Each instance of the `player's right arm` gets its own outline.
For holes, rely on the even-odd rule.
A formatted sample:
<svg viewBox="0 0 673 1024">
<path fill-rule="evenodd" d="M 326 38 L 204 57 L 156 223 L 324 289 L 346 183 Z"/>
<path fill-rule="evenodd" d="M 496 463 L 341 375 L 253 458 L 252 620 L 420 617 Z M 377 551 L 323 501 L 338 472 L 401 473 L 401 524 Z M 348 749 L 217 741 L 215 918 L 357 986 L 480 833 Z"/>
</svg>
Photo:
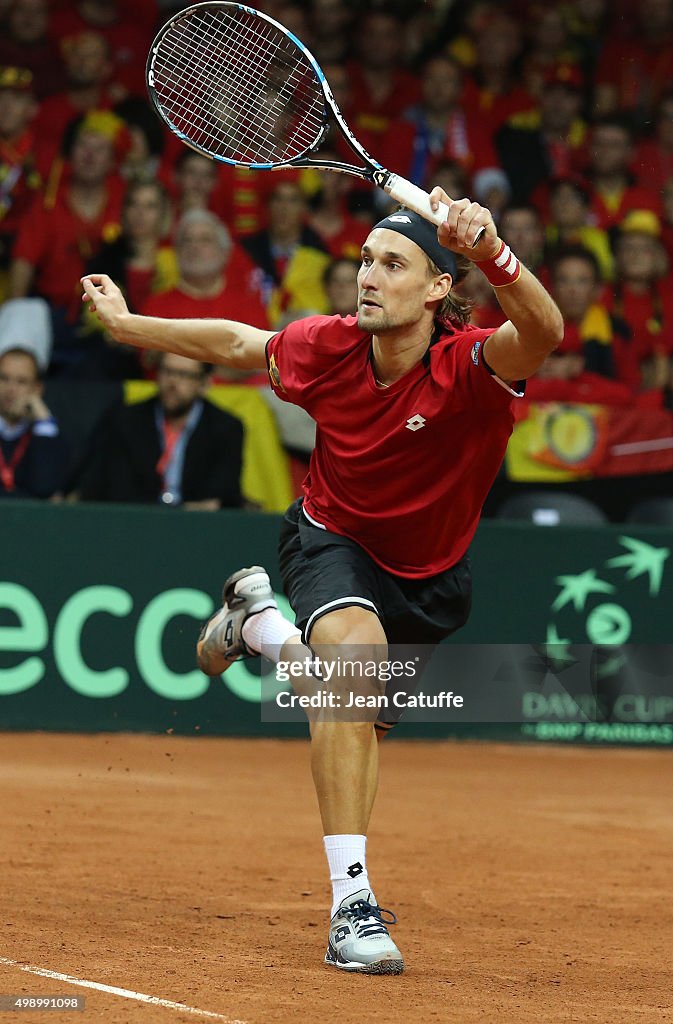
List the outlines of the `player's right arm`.
<svg viewBox="0 0 673 1024">
<path fill-rule="evenodd" d="M 275 332 L 267 331 L 234 321 L 215 319 L 168 319 L 131 314 L 120 290 L 108 276 L 103 274 L 90 274 L 80 280 L 84 291 L 81 301 L 90 303 L 90 309 L 96 313 L 110 335 L 119 342 L 141 348 L 165 351 L 202 361 L 244 370 L 266 369 L 266 344 Z"/>
</svg>

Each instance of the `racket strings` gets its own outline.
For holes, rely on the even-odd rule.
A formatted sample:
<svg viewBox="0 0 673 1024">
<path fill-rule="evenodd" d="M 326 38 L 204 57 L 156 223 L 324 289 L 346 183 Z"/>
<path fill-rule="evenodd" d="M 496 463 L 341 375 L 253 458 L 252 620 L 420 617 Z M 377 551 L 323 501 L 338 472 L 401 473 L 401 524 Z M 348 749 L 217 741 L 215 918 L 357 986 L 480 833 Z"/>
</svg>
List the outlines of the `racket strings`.
<svg viewBox="0 0 673 1024">
<path fill-rule="evenodd" d="M 260 17 L 233 7 L 227 11 L 210 9 L 194 12 L 173 24 L 160 40 L 155 50 L 152 71 L 154 88 L 164 118 L 189 141 L 213 155 L 239 163 L 281 163 L 303 154 L 314 145 L 322 132 L 325 116 L 322 90 L 313 66 L 296 44 L 278 28 Z"/>
<path fill-rule="evenodd" d="M 237 113 L 246 96 L 248 83 L 245 77 L 250 71 L 250 60 L 242 61 L 239 54 L 227 54 L 232 70 L 240 75 L 238 82 L 233 76 L 225 83 L 231 87 L 229 93 L 226 97 L 227 103 L 227 109 Z M 259 117 L 255 117 L 255 110 L 248 108 L 248 122 L 262 130 L 265 126 L 264 122 Z M 226 98 L 222 89 L 222 80 L 212 75 L 212 85 L 220 87 L 217 98 L 218 102 Z M 189 98 L 201 98 L 202 87 L 196 92 L 188 87 L 186 91 Z M 193 63 L 190 59 L 186 64 L 182 62 L 183 70 L 193 71 Z M 267 55 L 277 59 L 277 54 L 267 49 Z M 288 61 L 287 65 L 288 71 L 291 67 Z M 263 37 L 258 35 L 258 39 L 262 41 Z"/>
</svg>

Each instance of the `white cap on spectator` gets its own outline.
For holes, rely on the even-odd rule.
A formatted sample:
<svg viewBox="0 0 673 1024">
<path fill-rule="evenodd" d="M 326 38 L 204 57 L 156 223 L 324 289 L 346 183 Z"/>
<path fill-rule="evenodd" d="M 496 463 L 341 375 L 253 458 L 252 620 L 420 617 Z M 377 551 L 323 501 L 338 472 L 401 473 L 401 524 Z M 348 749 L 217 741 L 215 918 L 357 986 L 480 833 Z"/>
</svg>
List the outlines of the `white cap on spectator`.
<svg viewBox="0 0 673 1024">
<path fill-rule="evenodd" d="M 0 308 L 0 356 L 10 349 L 20 349 L 29 353 L 35 358 L 40 373 L 46 372 L 50 361 L 52 346 L 52 330 L 48 304 L 41 298 L 21 298 L 6 301 Z"/>
<path fill-rule="evenodd" d="M 493 167 L 488 167 L 476 172 L 473 177 L 472 182 L 472 191 L 477 202 L 483 203 L 487 201 L 490 192 L 494 189 L 501 191 L 508 200 L 511 196 L 511 187 L 508 179 L 504 171 L 499 168 Z"/>
</svg>

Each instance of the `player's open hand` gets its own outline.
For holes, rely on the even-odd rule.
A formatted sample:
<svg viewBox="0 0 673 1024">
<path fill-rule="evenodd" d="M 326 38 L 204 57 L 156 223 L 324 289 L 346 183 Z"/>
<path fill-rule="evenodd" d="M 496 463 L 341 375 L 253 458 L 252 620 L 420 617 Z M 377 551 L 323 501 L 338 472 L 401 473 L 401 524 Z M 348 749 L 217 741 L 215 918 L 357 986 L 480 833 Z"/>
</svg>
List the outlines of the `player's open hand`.
<svg viewBox="0 0 673 1024">
<path fill-rule="evenodd" d="M 82 301 L 89 304 L 89 309 L 96 313 L 113 338 L 120 324 L 120 319 L 128 313 L 128 307 L 121 291 L 111 278 L 104 274 L 89 274 L 81 279 L 83 290 Z"/>
<path fill-rule="evenodd" d="M 496 227 L 490 211 L 485 207 L 466 199 L 452 200 L 441 187 L 437 186 L 430 193 L 431 207 L 436 210 L 440 201 L 449 207 L 448 219 L 438 227 L 438 239 L 443 246 L 474 261 L 484 260 L 495 254 L 500 246 Z M 481 228 L 484 229 L 479 241 L 474 244 Z"/>
</svg>

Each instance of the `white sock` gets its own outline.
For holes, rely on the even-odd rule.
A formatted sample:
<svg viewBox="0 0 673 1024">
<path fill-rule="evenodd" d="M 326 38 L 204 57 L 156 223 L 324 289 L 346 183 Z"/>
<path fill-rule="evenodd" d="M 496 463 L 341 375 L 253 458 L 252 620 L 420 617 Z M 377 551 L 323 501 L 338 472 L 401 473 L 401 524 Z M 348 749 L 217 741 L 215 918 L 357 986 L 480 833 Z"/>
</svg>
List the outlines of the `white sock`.
<svg viewBox="0 0 673 1024">
<path fill-rule="evenodd" d="M 323 837 L 325 850 L 329 866 L 333 897 L 331 916 L 335 913 L 343 899 L 362 889 L 372 890 L 367 873 L 365 850 L 367 837 L 363 835 L 340 834 Z"/>
<path fill-rule="evenodd" d="M 282 647 L 286 641 L 292 637 L 301 635 L 300 630 L 286 619 L 277 608 L 269 608 L 253 615 L 244 622 L 242 629 L 243 640 L 250 650 L 257 653 L 262 653 L 266 657 L 275 662 L 279 660 Z"/>
</svg>

